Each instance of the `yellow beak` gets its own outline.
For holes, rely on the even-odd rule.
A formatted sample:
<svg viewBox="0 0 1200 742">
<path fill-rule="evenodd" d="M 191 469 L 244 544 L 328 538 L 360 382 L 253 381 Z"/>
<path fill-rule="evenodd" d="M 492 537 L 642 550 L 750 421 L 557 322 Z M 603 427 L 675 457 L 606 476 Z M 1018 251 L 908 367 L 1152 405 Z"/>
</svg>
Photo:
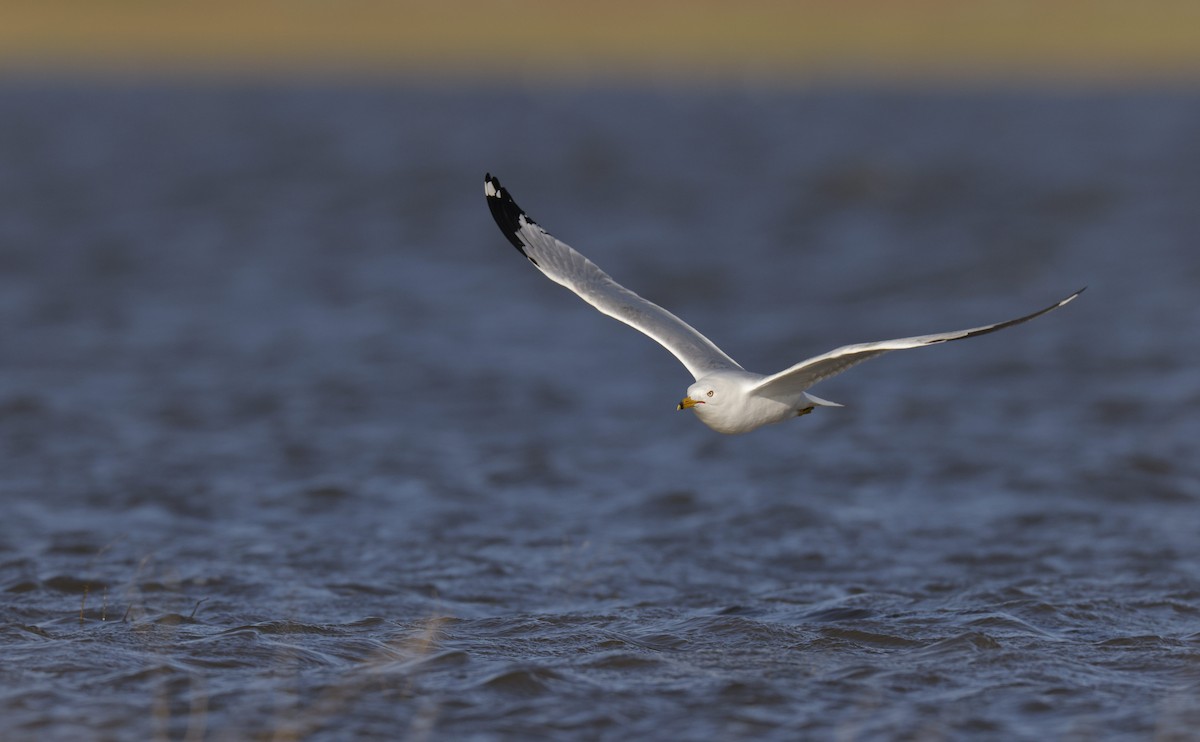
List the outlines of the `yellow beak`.
<svg viewBox="0 0 1200 742">
<path fill-rule="evenodd" d="M 696 400 L 694 400 L 689 397 L 685 397 L 677 406 L 677 410 L 683 410 L 691 408 L 699 404 Z"/>
</svg>

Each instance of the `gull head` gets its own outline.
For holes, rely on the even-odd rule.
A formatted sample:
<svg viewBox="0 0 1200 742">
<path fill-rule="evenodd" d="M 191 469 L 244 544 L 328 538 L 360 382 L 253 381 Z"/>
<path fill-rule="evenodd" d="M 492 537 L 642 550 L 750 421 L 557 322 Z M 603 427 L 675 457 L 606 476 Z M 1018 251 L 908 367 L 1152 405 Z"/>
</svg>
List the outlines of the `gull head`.
<svg viewBox="0 0 1200 742">
<path fill-rule="evenodd" d="M 677 410 L 693 410 L 701 421 L 710 427 L 721 432 L 729 432 L 743 428 L 746 397 L 746 384 L 744 380 L 733 375 L 717 373 L 702 378 L 689 387 L 685 396 L 677 406 Z"/>
<path fill-rule="evenodd" d="M 694 409 L 699 413 L 700 411 L 699 407 L 710 403 L 719 404 L 721 400 L 717 400 L 716 391 L 713 384 L 697 382 L 690 387 L 682 400 L 677 406 L 677 410 Z"/>
</svg>

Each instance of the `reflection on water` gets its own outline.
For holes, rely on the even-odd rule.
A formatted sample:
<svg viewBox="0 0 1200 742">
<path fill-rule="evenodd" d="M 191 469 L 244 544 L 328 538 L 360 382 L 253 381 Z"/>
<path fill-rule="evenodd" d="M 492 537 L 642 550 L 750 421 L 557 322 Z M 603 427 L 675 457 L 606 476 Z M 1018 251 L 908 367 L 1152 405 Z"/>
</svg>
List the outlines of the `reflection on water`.
<svg viewBox="0 0 1200 742">
<path fill-rule="evenodd" d="M 3 717 L 13 739 L 104 737 L 592 736 L 775 737 L 1183 735 L 1200 721 L 1196 697 L 1200 592 L 1194 519 L 1200 484 L 1196 459 L 1200 202 L 1200 98 L 1189 94 L 966 94 L 837 90 L 801 93 L 251 88 L 76 88 L 10 84 L 0 92 L 0 440 Z M 496 232 L 481 196 L 483 171 L 497 172 L 534 216 L 626 284 L 691 321 L 747 367 L 768 372 L 844 343 L 969 326 L 1032 310 L 1086 283 L 1092 289 L 1070 308 L 1002 335 L 875 360 L 815 390 L 848 405 L 732 439 L 671 410 L 690 379 L 666 352 L 539 277 Z"/>
</svg>

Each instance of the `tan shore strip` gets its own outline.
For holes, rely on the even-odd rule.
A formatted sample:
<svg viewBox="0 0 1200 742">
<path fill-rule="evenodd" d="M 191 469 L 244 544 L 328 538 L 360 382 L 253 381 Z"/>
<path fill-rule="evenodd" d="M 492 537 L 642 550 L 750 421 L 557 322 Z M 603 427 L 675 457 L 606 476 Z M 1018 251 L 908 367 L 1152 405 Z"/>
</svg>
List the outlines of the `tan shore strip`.
<svg viewBox="0 0 1200 742">
<path fill-rule="evenodd" d="M 388 2 L 384 0 L 253 0 L 198 3 L 164 0 L 44 1 L 0 1 L 0 75 L 43 73 L 91 76 L 425 76 L 473 79 L 568 80 L 580 79 L 762 80 L 807 81 L 827 79 L 1172 82 L 1200 81 L 1200 1 L 1154 0 L 1138 3 L 1109 0 L 959 0 L 820 2 L 611 1 L 604 3 L 547 2 L 543 0 L 448 0 L 444 2 Z"/>
</svg>

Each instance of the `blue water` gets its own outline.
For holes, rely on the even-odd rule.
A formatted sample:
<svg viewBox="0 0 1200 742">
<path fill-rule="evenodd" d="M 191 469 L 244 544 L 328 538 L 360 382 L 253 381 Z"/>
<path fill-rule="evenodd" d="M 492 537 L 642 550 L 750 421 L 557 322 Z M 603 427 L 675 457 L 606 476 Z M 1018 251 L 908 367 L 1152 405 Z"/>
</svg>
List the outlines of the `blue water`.
<svg viewBox="0 0 1200 742">
<path fill-rule="evenodd" d="M 0 90 L 0 735 L 7 740 L 146 739 L 1186 739 L 1200 723 L 1200 102 L 1195 92 L 577 89 L 264 86 L 90 86 L 9 81 Z M 483 172 L 497 173 L 529 213 L 628 286 L 686 318 L 748 368 L 767 373 L 845 343 L 947 330 L 1017 317 L 1089 285 L 1072 306 L 1001 334 L 873 360 L 813 390 L 845 405 L 740 437 L 721 437 L 674 407 L 691 380 L 670 354 L 544 279 L 498 233 L 483 202 Z"/>
</svg>

